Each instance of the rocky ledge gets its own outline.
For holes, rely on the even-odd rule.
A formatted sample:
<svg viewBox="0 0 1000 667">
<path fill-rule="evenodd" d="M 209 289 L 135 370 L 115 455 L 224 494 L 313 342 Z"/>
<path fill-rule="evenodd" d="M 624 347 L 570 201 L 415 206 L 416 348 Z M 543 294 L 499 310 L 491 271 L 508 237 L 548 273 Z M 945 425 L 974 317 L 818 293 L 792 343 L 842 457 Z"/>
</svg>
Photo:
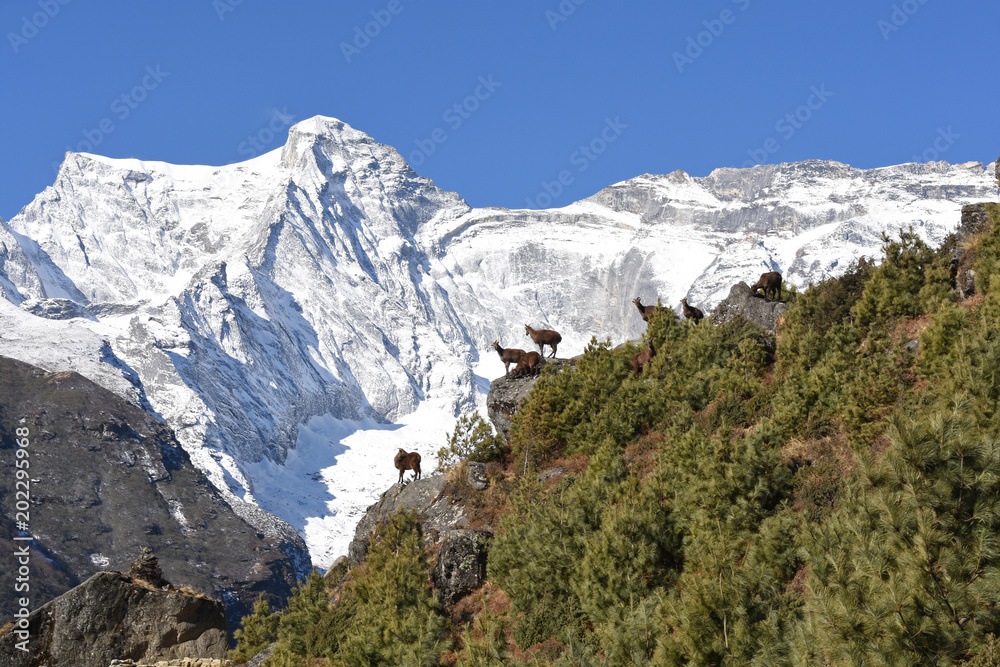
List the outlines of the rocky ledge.
<svg viewBox="0 0 1000 667">
<path fill-rule="evenodd" d="M 359 566 L 367 557 L 369 543 L 378 525 L 387 521 L 392 515 L 401 510 L 415 510 L 426 545 L 437 550 L 437 558 L 432 578 L 434 587 L 443 603 L 452 604 L 477 588 L 485 581 L 487 554 L 492 533 L 487 530 L 466 529 L 468 518 L 465 506 L 454 501 L 444 492 L 448 481 L 442 474 L 402 484 L 395 484 L 381 496 L 378 502 L 370 506 L 356 529 L 355 537 L 349 548 L 350 565 Z"/>
<path fill-rule="evenodd" d="M 399 510 L 415 510 L 423 533 L 425 544 L 436 545 L 442 542 L 448 531 L 466 527 L 466 508 L 453 502 L 444 492 L 446 481 L 443 475 L 435 475 L 403 484 L 396 483 L 380 496 L 379 500 L 369 508 L 357 527 L 348 551 L 351 565 L 358 566 L 367 559 L 368 544 L 378 525 L 386 521 Z"/>
<path fill-rule="evenodd" d="M 106 667 L 113 661 L 132 661 L 143 663 L 188 659 L 212 660 L 225 658 L 228 648 L 226 616 L 223 603 L 187 589 L 178 589 L 163 580 L 154 557 L 146 554 L 133 565 L 133 571 L 152 577 L 153 581 L 120 572 L 100 572 L 73 589 L 30 613 L 25 620 L 6 625 L 0 632 L 0 667 Z"/>
<path fill-rule="evenodd" d="M 760 294 L 752 294 L 750 286 L 742 281 L 732 287 L 729 294 L 716 308 L 712 313 L 712 321 L 716 324 L 724 324 L 736 318 L 741 317 L 760 326 L 773 335 L 777 330 L 778 323 L 788 310 L 788 303 L 775 300 L 770 300 Z"/>
</svg>

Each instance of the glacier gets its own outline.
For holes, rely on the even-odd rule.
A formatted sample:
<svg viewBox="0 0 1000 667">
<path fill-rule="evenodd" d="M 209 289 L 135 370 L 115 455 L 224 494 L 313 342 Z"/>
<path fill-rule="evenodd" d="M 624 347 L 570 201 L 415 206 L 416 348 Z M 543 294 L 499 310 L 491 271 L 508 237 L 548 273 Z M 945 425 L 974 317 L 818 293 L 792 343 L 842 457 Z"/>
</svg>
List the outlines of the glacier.
<svg viewBox="0 0 1000 667">
<path fill-rule="evenodd" d="M 861 255 L 878 259 L 883 235 L 909 227 L 935 245 L 957 226 L 962 204 L 999 199 L 993 164 L 931 162 L 862 170 L 828 160 L 716 170 L 704 178 L 682 173 L 636 176 L 562 208 L 542 210 L 476 208 L 415 173 L 396 150 L 336 119 L 317 116 L 293 125 L 285 146 L 240 164 L 194 167 L 68 152 L 53 183 L 8 222 L 0 220 L 0 353 L 54 371 L 75 370 L 166 420 L 191 458 L 233 506 L 265 523 L 264 509 L 303 534 L 315 564 L 324 568 L 345 551 L 360 512 L 397 478 L 390 459 L 398 446 L 422 453 L 427 471 L 459 415 L 483 408 L 490 381 L 504 369 L 489 343 L 531 349 L 524 324 L 561 331 L 560 356 L 580 354 L 593 337 L 618 343 L 639 337 L 644 327 L 632 298 L 680 309 L 681 297 L 708 312 L 740 280 L 753 281 L 764 271 L 781 270 L 786 282 L 801 287 L 838 274 Z"/>
</svg>

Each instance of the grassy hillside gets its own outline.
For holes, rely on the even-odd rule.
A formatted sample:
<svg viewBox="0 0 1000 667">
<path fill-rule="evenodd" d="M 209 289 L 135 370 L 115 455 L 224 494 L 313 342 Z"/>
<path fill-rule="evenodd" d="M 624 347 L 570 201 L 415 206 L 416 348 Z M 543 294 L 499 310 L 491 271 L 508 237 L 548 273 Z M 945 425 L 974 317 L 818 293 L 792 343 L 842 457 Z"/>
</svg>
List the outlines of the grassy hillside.
<svg viewBox="0 0 1000 667">
<path fill-rule="evenodd" d="M 1000 629 L 1000 209 L 990 204 L 991 227 L 975 236 L 950 238 L 941 249 L 929 248 L 908 230 L 885 242 L 884 263 L 851 267 L 846 274 L 797 294 L 775 340 L 748 323 L 690 325 L 666 311 L 651 320 L 647 332 L 658 353 L 637 378 L 628 363 L 640 346 L 618 350 L 594 341 L 573 368 L 544 374 L 516 416 L 502 465 L 492 464 L 492 486 L 472 506 L 482 522 L 496 526 L 485 588 L 449 609 L 439 606 L 428 586 L 429 559 L 419 546 L 419 525 L 403 515 L 385 529 L 366 566 L 315 577 L 304 585 L 274 628 L 240 647 L 245 653 L 277 636 L 274 665 L 444 664 L 617 665 L 731 664 L 792 665 L 1000 664 L 994 637 Z M 953 283 L 956 266 L 974 270 L 976 293 L 961 301 Z M 560 464 L 572 471 L 555 481 L 538 481 L 536 473 Z M 266 613 L 247 619 L 252 627 L 269 622 Z"/>
</svg>

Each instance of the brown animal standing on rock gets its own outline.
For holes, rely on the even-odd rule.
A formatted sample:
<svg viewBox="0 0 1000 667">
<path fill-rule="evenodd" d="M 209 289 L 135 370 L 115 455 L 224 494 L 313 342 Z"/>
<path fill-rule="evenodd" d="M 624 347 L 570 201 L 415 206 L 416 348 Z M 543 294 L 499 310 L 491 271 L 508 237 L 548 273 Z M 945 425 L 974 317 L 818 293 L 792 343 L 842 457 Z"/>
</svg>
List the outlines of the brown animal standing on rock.
<svg viewBox="0 0 1000 667">
<path fill-rule="evenodd" d="M 651 338 L 647 344 L 647 348 L 633 356 L 631 363 L 635 376 L 640 376 L 643 368 L 652 358 L 655 354 L 654 347 Z"/>
<path fill-rule="evenodd" d="M 421 473 L 420 464 L 421 458 L 420 454 L 415 452 L 408 453 L 400 447 L 394 459 L 394 465 L 399 471 L 399 478 L 398 483 L 402 483 L 404 478 L 404 474 L 406 470 L 412 470 L 415 474 L 413 480 L 420 479 Z"/>
<path fill-rule="evenodd" d="M 533 375 L 538 374 L 541 357 L 538 352 L 531 351 L 524 353 L 511 375 L 512 378 L 522 377 L 526 375 Z"/>
<path fill-rule="evenodd" d="M 525 324 L 526 335 L 530 336 L 535 343 L 539 346 L 541 354 L 544 354 L 544 346 L 547 345 L 551 346 L 552 352 L 549 356 L 554 358 L 555 356 L 558 343 L 561 342 L 561 335 L 557 332 L 553 330 L 536 330 Z"/>
<path fill-rule="evenodd" d="M 655 305 L 649 305 L 643 306 L 640 300 L 640 297 L 636 297 L 633 301 L 640 313 L 643 320 L 647 322 L 649 317 L 659 310 L 659 307 Z"/>
<path fill-rule="evenodd" d="M 681 299 L 684 317 L 688 320 L 693 320 L 696 325 L 704 316 L 703 312 L 698 308 L 688 305 L 686 298 Z"/>
<path fill-rule="evenodd" d="M 519 349 L 503 348 L 500 346 L 498 341 L 493 341 L 492 346 L 497 352 L 505 365 L 505 375 L 509 377 L 510 371 L 510 364 L 514 363 L 515 367 L 525 353 L 525 351 Z"/>
<path fill-rule="evenodd" d="M 781 292 L 782 275 L 779 272 L 773 271 L 763 273 L 757 283 L 755 283 L 751 289 L 751 295 L 755 295 L 758 289 L 762 289 L 765 298 L 768 298 L 769 293 L 774 293 L 773 299 L 779 299 Z"/>
</svg>

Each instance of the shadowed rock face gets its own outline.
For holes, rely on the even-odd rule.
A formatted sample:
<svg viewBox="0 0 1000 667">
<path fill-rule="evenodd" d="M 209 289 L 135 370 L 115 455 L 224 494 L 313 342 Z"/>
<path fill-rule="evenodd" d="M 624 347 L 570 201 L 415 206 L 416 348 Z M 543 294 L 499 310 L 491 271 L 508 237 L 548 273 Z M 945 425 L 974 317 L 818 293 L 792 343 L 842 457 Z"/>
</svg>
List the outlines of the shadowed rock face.
<svg viewBox="0 0 1000 667">
<path fill-rule="evenodd" d="M 480 530 L 450 530 L 438 554 L 437 562 L 432 576 L 434 587 L 439 593 L 439 598 L 445 605 L 450 605 L 482 585 L 486 578 L 487 555 L 492 533 Z"/>
<path fill-rule="evenodd" d="M 48 373 L 28 364 L 0 357 L 0 543 L 14 544 L 16 512 L 15 461 L 29 461 L 31 503 L 29 525 L 34 541 L 16 543 L 30 545 L 30 609 L 34 609 L 105 569 L 126 570 L 146 546 L 155 553 L 164 577 L 224 599 L 234 628 L 262 592 L 278 607 L 291 592 L 296 579 L 288 553 L 304 555 L 305 547 L 292 529 L 265 536 L 237 515 L 193 465 L 166 424 L 74 372 Z M 9 619 L 16 609 L 15 567 L 0 567 L 0 614 Z M 28 458 L 17 459 L 17 428 L 28 428 Z"/>
<path fill-rule="evenodd" d="M 174 590 L 158 590 L 119 572 L 100 572 L 82 584 L 31 613 L 28 619 L 29 652 L 18 650 L 15 645 L 20 639 L 12 629 L 0 636 L 0 667 L 31 667 L 44 665 L 50 667 L 106 667 L 113 659 L 129 659 L 146 662 L 176 658 L 195 657 L 224 658 L 228 648 L 226 618 L 223 604 L 219 601 Z"/>
<path fill-rule="evenodd" d="M 722 324 L 731 321 L 737 317 L 741 317 L 760 326 L 771 334 L 776 332 L 778 322 L 788 310 L 789 306 L 786 302 L 768 300 L 760 295 L 753 295 L 749 285 L 743 281 L 732 287 L 727 298 L 722 301 L 712 313 L 712 319 L 715 324 Z"/>
</svg>

